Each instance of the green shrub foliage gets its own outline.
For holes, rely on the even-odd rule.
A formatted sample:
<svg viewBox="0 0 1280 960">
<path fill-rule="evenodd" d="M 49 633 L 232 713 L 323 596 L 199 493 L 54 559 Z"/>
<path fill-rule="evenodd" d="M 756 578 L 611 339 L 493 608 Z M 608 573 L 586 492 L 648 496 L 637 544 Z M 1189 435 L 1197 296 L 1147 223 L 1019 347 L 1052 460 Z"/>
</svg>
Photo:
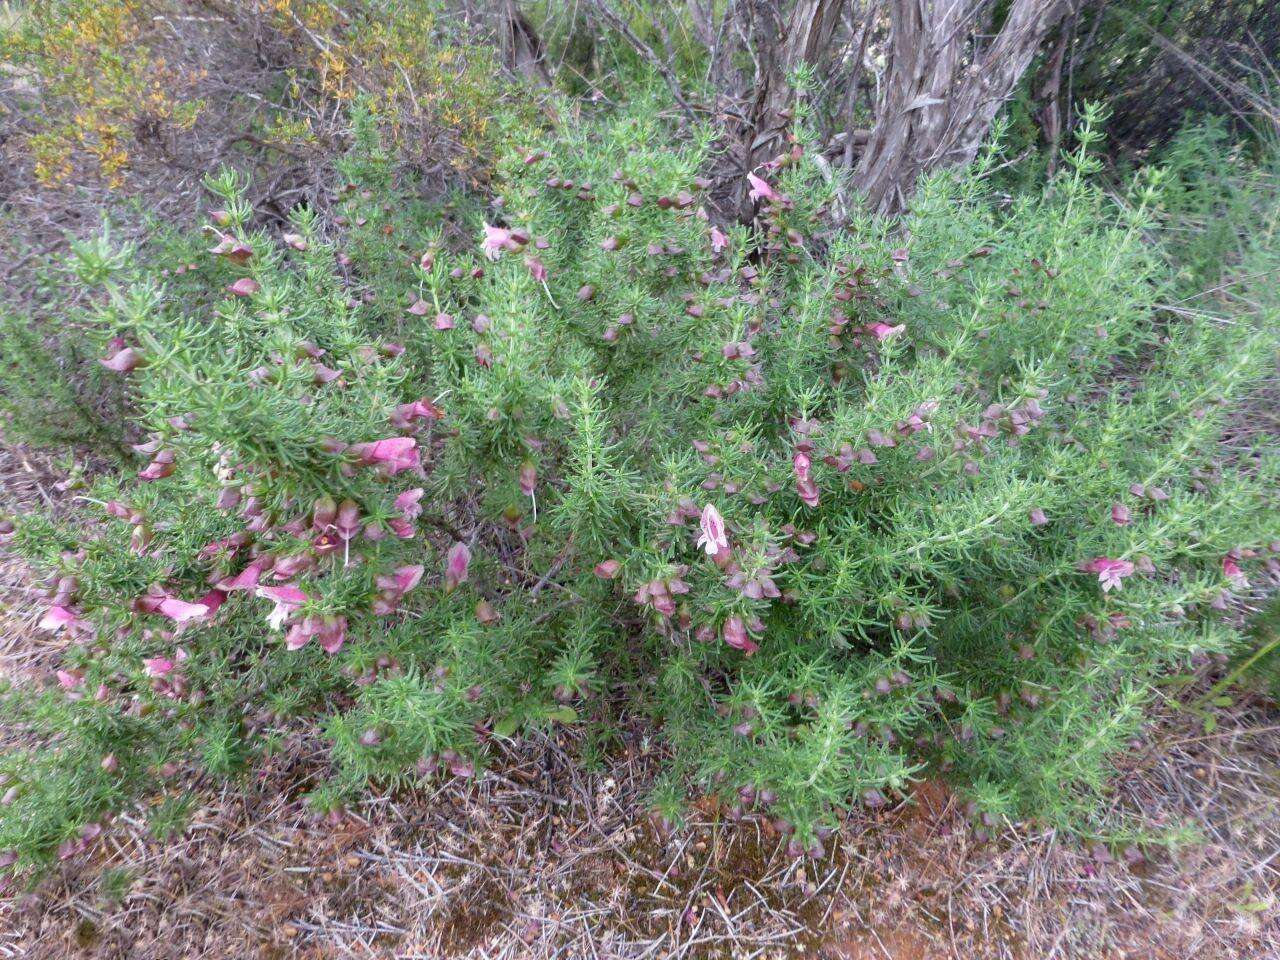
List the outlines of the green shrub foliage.
<svg viewBox="0 0 1280 960">
<path fill-rule="evenodd" d="M 86 514 L 76 527 L 24 516 L 5 526 L 13 545 L 50 574 L 49 628 L 70 639 L 56 682 L 10 694 L 9 710 L 45 747 L 5 758 L 0 847 L 20 863 L 85 850 L 114 813 L 194 759 L 221 777 L 244 771 L 292 725 L 322 720 L 335 772 L 312 800 L 335 816 L 354 791 L 424 776 L 481 777 L 495 740 L 561 724 L 610 724 L 622 711 L 647 714 L 670 767 L 653 800 L 673 824 L 689 791 L 719 795 L 733 816 L 767 814 L 791 837 L 792 852 L 816 854 L 840 809 L 889 802 L 928 766 L 955 779 L 984 818 L 1031 817 L 1068 827 L 1090 817 L 1113 755 L 1139 729 L 1154 678 L 1199 652 L 1229 652 L 1236 638 L 1219 611 L 1277 537 L 1276 461 L 1246 450 L 1224 466 L 1216 449 L 1226 415 L 1274 363 L 1274 323 L 1163 307 L 1174 277 L 1157 242 L 1158 175 L 1117 199 L 1093 183 L 1092 125 L 1048 191 L 1007 199 L 988 186 L 996 158 L 925 183 L 908 218 L 891 224 L 859 215 L 801 133 L 788 153 L 752 173 L 758 228 L 717 224 L 701 179 L 711 136 L 679 141 L 644 107 L 596 121 L 576 119 L 497 162 L 496 198 L 430 209 L 412 200 L 367 143 L 346 163 L 338 216 L 327 223 L 302 210 L 284 235 L 255 229 L 234 174 L 213 177 L 207 253 L 190 269 L 133 256 L 91 284 L 102 359 L 125 384 L 143 439 L 133 468 L 81 492 Z"/>
</svg>

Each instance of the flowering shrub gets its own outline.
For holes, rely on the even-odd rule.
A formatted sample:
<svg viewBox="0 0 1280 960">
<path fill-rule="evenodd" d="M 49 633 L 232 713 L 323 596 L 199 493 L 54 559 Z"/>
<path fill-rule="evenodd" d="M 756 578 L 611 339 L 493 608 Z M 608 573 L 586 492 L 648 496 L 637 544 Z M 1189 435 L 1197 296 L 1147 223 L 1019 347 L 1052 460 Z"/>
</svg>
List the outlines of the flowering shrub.
<svg viewBox="0 0 1280 960">
<path fill-rule="evenodd" d="M 69 640 L 47 692 L 14 691 L 9 707 L 50 749 L 7 756 L 0 847 L 9 859 L 75 855 L 93 842 L 110 814 L 193 758 L 224 776 L 253 761 L 292 722 L 323 716 L 335 777 L 311 799 L 335 817 L 353 790 L 410 776 L 480 776 L 492 740 L 627 709 L 648 713 L 671 764 L 654 797 L 657 814 L 674 825 L 686 789 L 716 794 L 729 816 L 770 815 L 798 853 L 816 854 L 839 809 L 892 800 L 927 763 L 955 778 L 984 818 L 1036 816 L 1063 827 L 1088 817 L 1111 755 L 1138 729 L 1154 677 L 1197 652 L 1231 650 L 1235 635 L 1216 613 L 1279 538 L 1274 457 L 1218 462 L 1215 446 L 1228 405 L 1266 373 L 1274 355 L 1274 327 L 1158 311 L 1171 274 L 1149 237 L 1161 185 L 1148 179 L 1120 206 L 1091 184 L 1090 129 L 1049 192 L 1000 205 L 980 168 L 927 182 L 905 222 L 831 221 L 837 194 L 801 133 L 788 152 L 750 174 L 758 228 L 718 223 L 704 204 L 708 134 L 678 145 L 644 103 L 619 117 L 575 124 L 499 159 L 494 202 L 432 211 L 390 191 L 380 160 L 352 157 L 336 224 L 299 210 L 282 236 L 255 229 L 233 174 L 212 178 L 207 251 L 193 266 L 118 262 L 95 290 L 102 366 L 125 380 L 141 429 L 136 465 L 85 490 L 86 529 L 20 516 L 3 527 L 15 547 L 50 572 L 46 628 Z"/>
</svg>

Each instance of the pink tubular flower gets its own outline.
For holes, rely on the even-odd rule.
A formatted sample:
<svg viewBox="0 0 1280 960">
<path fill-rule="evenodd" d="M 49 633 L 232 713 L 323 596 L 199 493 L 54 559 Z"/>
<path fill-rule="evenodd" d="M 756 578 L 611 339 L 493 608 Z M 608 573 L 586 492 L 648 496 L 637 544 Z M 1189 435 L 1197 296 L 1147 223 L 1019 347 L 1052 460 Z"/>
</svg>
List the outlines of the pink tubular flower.
<svg viewBox="0 0 1280 960">
<path fill-rule="evenodd" d="M 867 332 L 873 334 L 878 341 L 882 341 L 900 333 L 905 329 L 905 324 L 894 325 L 892 326 L 878 321 L 867 325 L 864 328 Z"/>
<path fill-rule="evenodd" d="M 405 519 L 412 520 L 421 514 L 422 508 L 419 502 L 424 494 L 424 488 L 414 488 L 403 492 L 397 496 L 394 502 L 395 509 L 399 511 Z"/>
<path fill-rule="evenodd" d="M 55 633 L 65 628 L 70 632 L 74 632 L 85 624 L 74 611 L 67 607 L 59 605 L 53 605 L 45 614 L 39 623 L 39 628 Z"/>
<path fill-rule="evenodd" d="M 347 627 L 347 621 L 345 616 L 308 616 L 291 626 L 285 636 L 286 650 L 297 650 L 307 645 L 314 636 L 322 647 L 329 654 L 335 654 L 345 643 Z"/>
<path fill-rule="evenodd" d="M 524 495 L 532 497 L 535 491 L 537 480 L 537 472 L 536 467 L 532 461 L 526 460 L 521 464 L 518 477 L 519 487 Z"/>
<path fill-rule="evenodd" d="M 256 281 L 248 277 L 243 277 L 227 287 L 227 290 L 234 295 L 240 297 L 248 297 L 260 291 L 261 287 Z"/>
<path fill-rule="evenodd" d="M 708 503 L 701 512 L 700 523 L 701 534 L 697 542 L 698 547 L 704 549 L 708 556 L 714 556 L 729 549 L 723 518 L 713 504 Z"/>
<path fill-rule="evenodd" d="M 262 556 L 252 561 L 238 574 L 232 578 L 219 581 L 216 585 L 220 591 L 227 592 L 238 590 L 251 590 L 257 587 L 263 573 L 273 565 L 272 557 Z"/>
<path fill-rule="evenodd" d="M 165 657 L 157 657 L 142 660 L 146 676 L 154 678 L 163 678 L 172 673 L 176 666 L 175 660 Z"/>
<path fill-rule="evenodd" d="M 226 593 L 218 589 L 211 589 L 199 599 L 198 604 L 206 607 L 206 618 L 211 619 L 225 601 L 227 597 Z"/>
<path fill-rule="evenodd" d="M 617 578 L 621 571 L 621 563 L 615 559 L 608 559 L 597 564 L 594 568 L 594 575 L 601 579 L 610 580 Z"/>
<path fill-rule="evenodd" d="M 117 351 L 107 358 L 99 360 L 100 364 L 106 368 L 115 372 L 125 373 L 130 372 L 142 364 L 142 356 L 133 347 L 126 347 Z"/>
<path fill-rule="evenodd" d="M 415 588 L 420 582 L 424 573 L 424 567 L 420 565 L 409 565 L 396 568 L 393 574 L 395 588 L 401 596 Z"/>
<path fill-rule="evenodd" d="M 782 200 L 781 195 L 777 193 L 769 183 L 753 173 L 747 173 L 747 179 L 751 187 L 749 194 L 750 200 L 767 200 L 773 202 L 778 202 Z"/>
<path fill-rule="evenodd" d="M 710 230 L 710 239 L 712 251 L 718 253 L 727 248 L 729 241 L 729 236 L 716 226 L 712 226 Z"/>
<path fill-rule="evenodd" d="M 425 569 L 421 564 L 396 568 L 392 574 L 380 576 L 375 580 L 380 592 L 373 605 L 373 613 L 380 616 L 389 614 L 398 608 L 405 594 L 416 587 L 422 578 Z"/>
<path fill-rule="evenodd" d="M 1091 560 L 1082 562 L 1079 567 L 1082 572 L 1093 573 L 1097 575 L 1104 592 L 1121 587 L 1123 578 L 1133 574 L 1135 568 L 1133 563 L 1127 560 L 1102 557 L 1096 557 Z"/>
<path fill-rule="evenodd" d="M 155 453 L 151 462 L 137 474 L 139 478 L 147 481 L 151 481 L 165 478 L 173 474 L 176 468 L 176 454 L 172 450 L 162 449 Z"/>
<path fill-rule="evenodd" d="M 1243 571 L 1238 564 L 1236 557 L 1231 551 L 1222 557 L 1221 565 L 1224 575 L 1230 579 L 1242 585 L 1247 585 L 1247 580 Z"/>
<path fill-rule="evenodd" d="M 421 514 L 422 508 L 419 502 L 424 493 L 423 488 L 415 488 L 402 492 L 395 500 L 394 505 L 401 515 L 388 521 L 395 535 L 402 539 L 411 539 L 416 532 L 412 522 Z"/>
<path fill-rule="evenodd" d="M 177 623 L 182 624 L 194 619 L 203 618 L 209 614 L 209 607 L 203 603 L 191 603 L 172 597 L 165 597 L 157 604 L 156 611 Z"/>
<path fill-rule="evenodd" d="M 446 592 L 451 592 L 461 584 L 467 582 L 469 575 L 469 566 L 471 559 L 471 552 L 465 543 L 457 542 L 451 547 L 446 556 L 446 564 L 444 584 Z"/>
<path fill-rule="evenodd" d="M 677 612 L 675 597 L 689 593 L 690 588 L 680 576 L 673 576 L 666 579 L 656 579 L 641 585 L 634 596 L 634 602 L 643 606 L 649 606 L 662 617 L 669 618 Z"/>
<path fill-rule="evenodd" d="M 304 592 L 295 586 L 286 584 L 277 587 L 263 586 L 258 586 L 255 591 L 257 596 L 273 601 L 276 605 L 266 619 L 270 628 L 274 630 L 282 629 L 285 622 L 308 598 Z"/>
<path fill-rule="evenodd" d="M 209 249 L 208 253 L 217 256 L 221 256 L 235 263 L 242 265 L 254 256 L 252 246 L 228 236 L 223 236 L 222 240 L 214 247 Z"/>
<path fill-rule="evenodd" d="M 397 405 L 389 418 L 392 426 L 398 429 L 405 430 L 410 428 L 412 424 L 418 420 L 438 421 L 444 418 L 444 411 L 428 400 L 423 399 L 409 403 Z"/>
<path fill-rule="evenodd" d="M 82 671 L 78 670 L 64 670 L 60 669 L 56 671 L 56 675 L 59 685 L 63 690 L 70 691 L 76 690 L 84 686 L 85 679 Z"/>
<path fill-rule="evenodd" d="M 485 236 L 481 244 L 481 250 L 488 259 L 497 260 L 504 250 L 513 250 L 518 248 L 513 239 L 511 230 L 484 223 L 483 227 Z"/>
<path fill-rule="evenodd" d="M 723 626 L 723 637 L 726 644 L 731 647 L 743 651 L 748 657 L 758 650 L 758 645 L 753 641 L 748 633 L 747 626 L 740 617 L 735 616 L 727 619 Z"/>
<path fill-rule="evenodd" d="M 323 624 L 317 635 L 319 644 L 326 653 L 334 654 L 342 647 L 346 639 L 347 621 L 344 616 L 326 616 L 323 620 Z"/>
<path fill-rule="evenodd" d="M 546 267 L 540 259 L 536 257 L 526 257 L 525 264 L 536 281 L 545 283 L 548 274 Z"/>
<path fill-rule="evenodd" d="M 819 505 L 819 491 L 810 474 L 811 461 L 808 455 L 802 451 L 798 451 L 794 454 L 793 463 L 797 494 L 806 505 L 812 508 Z"/>
<path fill-rule="evenodd" d="M 366 466 L 381 466 L 388 474 L 393 475 L 402 471 L 419 467 L 421 462 L 416 439 L 411 437 L 393 437 L 368 443 L 354 444 L 347 451 L 354 456 L 359 464 Z"/>
</svg>

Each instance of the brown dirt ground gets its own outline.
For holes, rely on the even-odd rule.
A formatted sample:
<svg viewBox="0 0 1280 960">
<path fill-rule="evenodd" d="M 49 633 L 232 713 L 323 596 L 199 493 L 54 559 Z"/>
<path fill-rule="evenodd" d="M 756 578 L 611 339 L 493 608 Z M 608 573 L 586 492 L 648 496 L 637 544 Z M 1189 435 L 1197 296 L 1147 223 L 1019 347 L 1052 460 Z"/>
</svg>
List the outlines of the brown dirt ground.
<svg viewBox="0 0 1280 960">
<path fill-rule="evenodd" d="M 644 816 L 643 798 L 657 763 L 640 729 L 623 731 L 628 749 L 588 773 L 575 760 L 573 734 L 512 747 L 481 782 L 438 782 L 367 800 L 336 828 L 317 821 L 300 799 L 327 764 L 322 742 L 295 738 L 247 783 L 217 787 L 191 782 L 196 812 L 184 835 L 164 845 L 147 834 L 144 809 L 122 817 L 88 860 L 66 863 L 35 888 L 0 900 L 0 958 L 126 960 L 397 958 L 826 958 L 830 960 L 1125 958 L 1232 960 L 1280 958 L 1280 710 L 1260 700 L 1245 700 L 1218 713 L 1218 728 L 1207 735 L 1196 717 L 1170 703 L 1119 765 L 1111 813 L 1157 832 L 1190 827 L 1196 838 L 1132 863 L 1112 861 L 1052 832 L 1022 827 L 986 843 L 976 838 L 945 784 L 925 780 L 899 808 L 851 816 L 820 863 L 789 861 L 767 820 L 728 824 L 704 803 L 676 837 L 658 838 Z M 38 606 L 21 567 L 0 564 L 0 675 L 47 676 L 59 650 L 32 632 Z M 0 487 L 10 505 L 58 502 L 56 465 L 20 451 L 0 456 Z"/>
</svg>

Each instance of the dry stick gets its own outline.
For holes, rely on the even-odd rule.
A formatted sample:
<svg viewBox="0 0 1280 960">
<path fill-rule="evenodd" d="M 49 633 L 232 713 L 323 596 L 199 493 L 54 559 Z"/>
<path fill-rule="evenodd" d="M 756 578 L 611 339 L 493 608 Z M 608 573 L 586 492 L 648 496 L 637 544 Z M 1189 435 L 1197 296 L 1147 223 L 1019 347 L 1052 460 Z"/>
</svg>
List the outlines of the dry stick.
<svg viewBox="0 0 1280 960">
<path fill-rule="evenodd" d="M 674 98 L 691 124 L 696 122 L 696 116 L 693 108 L 685 97 L 678 79 L 668 65 L 656 54 L 654 50 L 632 31 L 624 19 L 620 16 L 603 0 L 593 0 L 593 6 L 599 13 L 662 77 L 667 84 Z"/>
<path fill-rule="evenodd" d="M 1259 139 L 1263 139 L 1262 134 L 1239 108 L 1222 92 L 1224 88 L 1245 100 L 1260 114 L 1265 117 L 1274 125 L 1280 125 L 1280 118 L 1273 105 L 1269 104 L 1246 86 L 1223 75 L 1189 53 L 1141 18 L 1134 16 L 1133 21 L 1149 32 L 1156 45 L 1180 61 L 1239 119 L 1246 124 Z"/>
</svg>

